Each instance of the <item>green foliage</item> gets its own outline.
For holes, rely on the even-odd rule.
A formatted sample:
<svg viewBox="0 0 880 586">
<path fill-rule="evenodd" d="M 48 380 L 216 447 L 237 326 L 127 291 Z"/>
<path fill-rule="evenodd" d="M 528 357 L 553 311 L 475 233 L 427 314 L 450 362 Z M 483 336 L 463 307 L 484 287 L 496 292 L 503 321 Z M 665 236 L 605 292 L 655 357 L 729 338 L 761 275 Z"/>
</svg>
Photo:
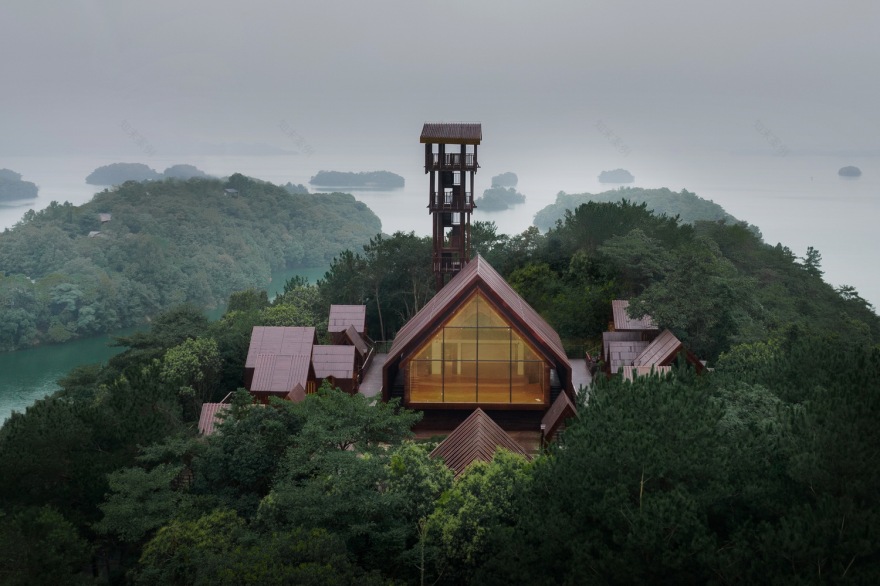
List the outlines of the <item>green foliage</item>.
<svg viewBox="0 0 880 586">
<path fill-rule="evenodd" d="M 515 506 L 515 497 L 526 488 L 530 477 L 527 460 L 504 450 L 498 450 L 491 463 L 477 461 L 470 465 L 457 481 L 439 500 L 435 511 L 428 521 L 428 539 L 438 543 L 443 553 L 443 567 L 437 569 L 447 583 L 470 582 L 475 572 L 483 563 L 499 554 L 499 544 L 517 523 L 518 512 Z"/>
<path fill-rule="evenodd" d="M 13 513 L 0 510 L 0 582 L 8 586 L 28 586 L 36 584 L 74 585 L 90 583 L 82 571 L 89 561 L 89 545 L 78 533 L 75 527 L 59 513 L 49 506 L 26 508 Z"/>
<path fill-rule="evenodd" d="M 242 518 L 229 511 L 217 510 L 194 521 L 174 521 L 160 531 L 145 548 L 138 568 L 133 577 L 133 583 L 149 585 L 159 584 L 189 586 L 210 585 L 270 585 L 307 584 L 316 586 L 342 584 L 379 584 L 384 582 L 376 576 L 364 572 L 350 563 L 338 539 L 322 531 L 296 529 L 261 535 L 253 533 Z"/>
<path fill-rule="evenodd" d="M 636 204 L 646 204 L 648 210 L 659 216 L 664 214 L 671 217 L 679 216 L 682 222 L 693 223 L 700 220 L 713 221 L 721 220 L 734 225 L 739 221 L 729 214 L 719 205 L 685 190 L 676 193 L 666 188 L 654 189 L 647 189 L 632 187 L 621 187 L 598 194 L 568 194 L 559 191 L 555 203 L 545 207 L 535 215 L 534 225 L 545 231 L 551 228 L 560 220 L 564 219 L 566 210 L 571 211 L 588 202 L 611 203 L 624 199 Z"/>
<path fill-rule="evenodd" d="M 234 174 L 226 183 L 211 178 L 171 179 L 146 183 L 128 182 L 95 195 L 91 201 L 80 206 L 52 203 L 42 211 L 27 215 L 14 228 L 0 234 L 0 351 L 110 331 L 140 323 L 166 309 L 184 302 L 204 307 L 218 305 L 233 292 L 267 285 L 272 271 L 299 266 L 325 266 L 343 250 L 359 248 L 382 228 L 378 219 L 364 204 L 348 194 L 293 194 L 271 184 Z M 112 213 L 112 220 L 101 225 L 99 213 Z M 237 193 L 227 194 L 225 185 L 239 185 Z M 100 231 L 100 237 L 88 237 L 91 231 Z"/>
</svg>

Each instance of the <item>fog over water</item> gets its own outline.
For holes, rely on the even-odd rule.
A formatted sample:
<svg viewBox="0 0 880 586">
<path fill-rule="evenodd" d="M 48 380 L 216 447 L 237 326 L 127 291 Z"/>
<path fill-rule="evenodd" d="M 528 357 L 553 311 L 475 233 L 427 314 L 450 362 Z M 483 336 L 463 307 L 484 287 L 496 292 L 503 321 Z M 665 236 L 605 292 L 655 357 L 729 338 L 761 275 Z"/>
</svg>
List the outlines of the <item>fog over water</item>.
<svg viewBox="0 0 880 586">
<path fill-rule="evenodd" d="M 826 280 L 833 285 L 852 285 L 876 307 L 880 306 L 880 275 L 874 255 L 880 248 L 880 233 L 875 228 L 880 215 L 880 156 L 860 157 L 713 153 L 667 154 L 631 152 L 624 157 L 610 146 L 603 152 L 552 151 L 530 152 L 495 143 L 491 128 L 484 126 L 484 141 L 479 152 L 482 167 L 476 177 L 476 195 L 490 186 L 492 176 L 510 170 L 519 176 L 518 190 L 526 195 L 526 203 L 503 212 L 474 211 L 474 220 L 495 221 L 501 233 L 517 234 L 531 225 L 535 212 L 554 201 L 558 191 L 598 193 L 615 187 L 597 182 L 598 172 L 623 166 L 636 176 L 635 186 L 648 188 L 667 187 L 675 191 L 686 189 L 718 203 L 737 218 L 758 226 L 768 244 L 782 243 L 800 257 L 810 245 L 821 251 Z M 419 126 L 414 129 L 405 148 L 383 152 L 269 156 L 100 156 L 2 157 L 2 164 L 15 168 L 41 187 L 39 199 L 0 207 L 0 229 L 13 225 L 29 207 L 43 208 L 52 200 L 84 203 L 102 188 L 85 184 L 84 177 L 98 166 L 118 161 L 143 162 L 160 171 L 175 163 L 190 163 L 217 177 L 239 172 L 279 184 L 289 182 L 306 184 L 321 169 L 347 171 L 389 170 L 405 177 L 406 187 L 389 192 L 353 191 L 354 196 L 365 203 L 382 219 L 383 232 L 410 231 L 429 236 L 431 227 L 427 206 L 428 183 L 422 167 L 423 149 L 418 143 Z M 857 180 L 840 179 L 836 171 L 846 163 L 859 165 L 865 174 Z"/>
<path fill-rule="evenodd" d="M 0 91 L 0 163 L 41 186 L 37 207 L 54 200 L 83 203 L 94 191 L 81 180 L 98 165 L 118 161 L 143 162 L 160 171 L 172 163 L 191 163 L 217 176 L 239 172 L 275 182 L 304 182 L 319 170 L 388 170 L 406 176 L 408 186 L 398 194 L 358 193 L 383 220 L 384 230 L 429 231 L 418 133 L 424 121 L 480 121 L 484 131 L 477 196 L 494 174 L 515 171 L 528 202 L 510 212 L 474 216 L 496 221 L 503 232 L 520 232 L 558 192 L 602 191 L 595 178 L 601 170 L 623 167 L 633 172 L 637 186 L 683 188 L 718 202 L 734 215 L 759 226 L 769 243 L 781 242 L 801 256 L 809 245 L 821 251 L 828 282 L 853 285 L 876 306 L 880 301 L 876 262 L 880 161 L 880 52 L 875 35 L 880 26 L 880 3 L 870 1 L 774 0 L 632 2 L 564 0 L 548 4 L 519 0 L 425 3 L 397 0 L 314 2 L 303 0 L 205 0 L 122 3 L 109 0 L 76 0 L 47 7 L 31 0 L 6 0 L 0 10 Z M 0 226 L 12 225 L 28 207 L 0 206 Z M 862 179 L 845 183 L 835 173 L 844 164 L 862 167 Z"/>
</svg>

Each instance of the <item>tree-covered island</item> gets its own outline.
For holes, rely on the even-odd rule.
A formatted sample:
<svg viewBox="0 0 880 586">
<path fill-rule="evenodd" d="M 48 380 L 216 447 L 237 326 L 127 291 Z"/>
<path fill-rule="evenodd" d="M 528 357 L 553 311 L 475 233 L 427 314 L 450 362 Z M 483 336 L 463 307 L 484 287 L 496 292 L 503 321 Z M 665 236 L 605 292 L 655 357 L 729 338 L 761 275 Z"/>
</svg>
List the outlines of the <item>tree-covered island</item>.
<svg viewBox="0 0 880 586">
<path fill-rule="evenodd" d="M 353 172 L 326 171 L 322 170 L 310 179 L 309 184 L 320 187 L 369 189 L 382 190 L 402 188 L 405 184 L 405 180 L 402 176 L 387 171 Z"/>
<path fill-rule="evenodd" d="M 360 246 L 381 230 L 380 220 L 363 204 L 348 194 L 293 194 L 280 187 L 235 174 L 226 181 L 201 178 L 140 183 L 132 181 L 96 194 L 90 202 L 80 206 L 54 202 L 40 212 L 28 211 L 17 225 L 0 233 L 0 350 L 12 350 L 46 342 L 63 342 L 71 338 L 102 333 L 140 323 L 176 304 L 189 302 L 205 308 L 225 301 L 231 292 L 269 283 L 271 271 L 292 267 L 325 266 L 342 251 Z"/>
<path fill-rule="evenodd" d="M 7 201 L 29 199 L 37 198 L 38 193 L 38 187 L 32 182 L 22 180 L 22 175 L 8 169 L 0 169 L 0 201 Z"/>
</svg>

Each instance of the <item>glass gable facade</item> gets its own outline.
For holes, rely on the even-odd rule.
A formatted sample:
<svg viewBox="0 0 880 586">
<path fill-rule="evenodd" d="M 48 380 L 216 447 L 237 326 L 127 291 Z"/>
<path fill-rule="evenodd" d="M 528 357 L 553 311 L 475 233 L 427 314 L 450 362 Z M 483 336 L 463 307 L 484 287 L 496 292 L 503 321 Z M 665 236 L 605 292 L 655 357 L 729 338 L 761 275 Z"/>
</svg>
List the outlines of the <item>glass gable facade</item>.
<svg viewBox="0 0 880 586">
<path fill-rule="evenodd" d="M 545 361 L 507 322 L 478 291 L 466 301 L 437 333 L 423 344 L 410 359 L 408 373 L 409 403 L 481 403 L 542 405 L 545 401 Z"/>
</svg>

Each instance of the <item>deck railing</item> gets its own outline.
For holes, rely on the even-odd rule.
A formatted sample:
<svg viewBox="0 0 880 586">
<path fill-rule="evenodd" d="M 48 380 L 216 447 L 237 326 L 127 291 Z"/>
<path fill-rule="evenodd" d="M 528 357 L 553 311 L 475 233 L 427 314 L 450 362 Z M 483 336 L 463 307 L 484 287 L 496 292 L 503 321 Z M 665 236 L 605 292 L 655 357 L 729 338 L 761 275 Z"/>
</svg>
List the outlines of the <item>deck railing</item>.
<svg viewBox="0 0 880 586">
<path fill-rule="evenodd" d="M 453 211 L 460 210 L 469 210 L 473 208 L 473 196 L 472 192 L 464 192 L 462 197 L 455 197 L 460 194 L 454 192 L 440 191 L 436 191 L 432 193 L 430 204 L 431 210 L 449 210 Z"/>
<path fill-rule="evenodd" d="M 442 167 L 461 167 L 461 153 L 446 153 L 442 160 Z M 474 167 L 476 161 L 474 153 L 466 153 L 465 155 L 464 164 L 466 168 Z M 436 167 L 441 165 L 441 158 L 439 153 L 432 153 L 432 157 L 431 164 Z"/>
</svg>

